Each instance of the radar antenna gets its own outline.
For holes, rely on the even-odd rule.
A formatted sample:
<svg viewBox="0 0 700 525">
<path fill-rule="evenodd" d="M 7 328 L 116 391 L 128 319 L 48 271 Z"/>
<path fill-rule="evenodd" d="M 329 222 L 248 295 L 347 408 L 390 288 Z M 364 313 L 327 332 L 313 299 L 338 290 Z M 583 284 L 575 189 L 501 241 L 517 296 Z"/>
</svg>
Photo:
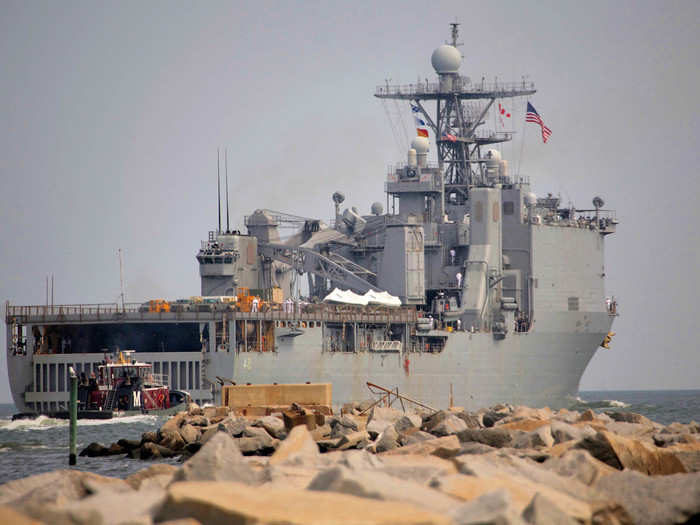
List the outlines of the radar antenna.
<svg viewBox="0 0 700 525">
<path fill-rule="evenodd" d="M 456 21 L 450 24 L 451 28 L 451 34 L 452 40 L 451 44 L 454 48 L 455 47 L 463 45 L 457 41 L 458 39 L 459 27 L 460 23 L 456 22 Z"/>
</svg>

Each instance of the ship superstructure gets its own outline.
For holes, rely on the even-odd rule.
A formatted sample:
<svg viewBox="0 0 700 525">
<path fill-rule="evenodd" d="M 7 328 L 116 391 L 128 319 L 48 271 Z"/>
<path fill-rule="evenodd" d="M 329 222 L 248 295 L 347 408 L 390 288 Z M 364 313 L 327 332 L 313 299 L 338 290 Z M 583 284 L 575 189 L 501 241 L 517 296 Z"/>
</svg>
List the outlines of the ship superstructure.
<svg viewBox="0 0 700 525">
<path fill-rule="evenodd" d="M 459 73 L 462 58 L 457 46 L 457 24 L 452 24 L 452 42 L 438 47 L 431 57 L 438 81 L 402 86 L 379 86 L 375 97 L 405 101 L 433 133 L 436 162 L 430 162 L 430 140 L 416 136 L 407 152 L 406 161 L 390 169 L 385 184 L 386 206 L 373 202 L 367 215 L 352 207 L 345 208 L 342 192 L 332 194 L 334 216 L 330 226 L 319 219 L 260 209 L 245 217 L 246 233 L 220 227 L 208 235 L 197 255 L 201 280 L 201 297 L 144 305 L 7 307 L 9 375 L 16 404 L 22 410 L 47 411 L 66 401 L 67 364 L 94 368 L 107 352 L 131 347 L 159 373 L 168 372 L 171 388 L 188 389 L 197 402 L 215 401 L 221 378 L 252 383 L 321 381 L 333 383 L 336 403 L 366 397 L 365 381 L 393 386 L 432 405 L 445 406 L 451 394 L 457 404 L 473 407 L 500 402 L 563 406 L 577 394 L 579 378 L 617 316 L 616 303 L 605 296 L 604 239 L 616 229 L 617 220 L 597 197 L 591 211 L 562 206 L 557 196 L 536 197 L 525 178 L 512 176 L 495 145 L 512 139 L 510 134 L 484 130 L 485 117 L 500 99 L 527 97 L 536 91 L 532 82 L 500 83 L 473 82 Z M 363 294 L 370 291 L 398 296 L 403 306 L 329 304 L 322 301 L 335 288 Z M 308 299 L 299 300 L 298 277 L 308 278 Z M 293 228 L 290 236 L 280 234 L 283 227 Z"/>
</svg>

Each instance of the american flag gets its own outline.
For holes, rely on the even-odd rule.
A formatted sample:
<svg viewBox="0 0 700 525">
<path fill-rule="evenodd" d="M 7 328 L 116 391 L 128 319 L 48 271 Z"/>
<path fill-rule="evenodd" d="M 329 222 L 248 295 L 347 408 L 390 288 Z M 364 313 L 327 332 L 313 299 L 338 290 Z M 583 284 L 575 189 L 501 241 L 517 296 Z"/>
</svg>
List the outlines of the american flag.
<svg viewBox="0 0 700 525">
<path fill-rule="evenodd" d="M 530 122 L 535 123 L 540 125 L 542 133 L 542 139 L 545 144 L 552 133 L 552 132 L 544 123 L 542 119 L 533 106 L 528 101 L 527 105 L 526 122 Z"/>
</svg>

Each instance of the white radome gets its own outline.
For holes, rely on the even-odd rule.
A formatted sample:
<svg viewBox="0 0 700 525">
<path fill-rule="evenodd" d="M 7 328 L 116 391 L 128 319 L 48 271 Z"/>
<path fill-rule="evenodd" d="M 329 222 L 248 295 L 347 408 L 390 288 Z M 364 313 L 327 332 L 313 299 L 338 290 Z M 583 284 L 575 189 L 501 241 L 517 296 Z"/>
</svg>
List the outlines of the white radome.
<svg viewBox="0 0 700 525">
<path fill-rule="evenodd" d="M 450 45 L 442 45 L 435 49 L 431 57 L 431 62 L 433 67 L 438 74 L 453 73 L 457 73 L 461 64 L 462 58 L 461 54 L 458 49 Z"/>
<path fill-rule="evenodd" d="M 428 152 L 429 146 L 429 140 L 424 137 L 415 137 L 411 143 L 411 148 L 415 150 L 417 154 L 424 154 Z"/>
</svg>

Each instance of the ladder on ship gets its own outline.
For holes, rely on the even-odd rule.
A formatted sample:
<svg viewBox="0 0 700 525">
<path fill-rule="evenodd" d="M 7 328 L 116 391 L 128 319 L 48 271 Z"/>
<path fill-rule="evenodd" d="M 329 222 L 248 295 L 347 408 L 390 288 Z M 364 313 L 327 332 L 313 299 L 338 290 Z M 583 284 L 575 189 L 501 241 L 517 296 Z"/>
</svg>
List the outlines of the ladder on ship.
<svg viewBox="0 0 700 525">
<path fill-rule="evenodd" d="M 109 391 L 104 403 L 103 408 L 103 410 L 112 410 L 114 407 L 114 403 L 116 399 L 116 389 L 115 391 L 114 389 Z"/>
</svg>

